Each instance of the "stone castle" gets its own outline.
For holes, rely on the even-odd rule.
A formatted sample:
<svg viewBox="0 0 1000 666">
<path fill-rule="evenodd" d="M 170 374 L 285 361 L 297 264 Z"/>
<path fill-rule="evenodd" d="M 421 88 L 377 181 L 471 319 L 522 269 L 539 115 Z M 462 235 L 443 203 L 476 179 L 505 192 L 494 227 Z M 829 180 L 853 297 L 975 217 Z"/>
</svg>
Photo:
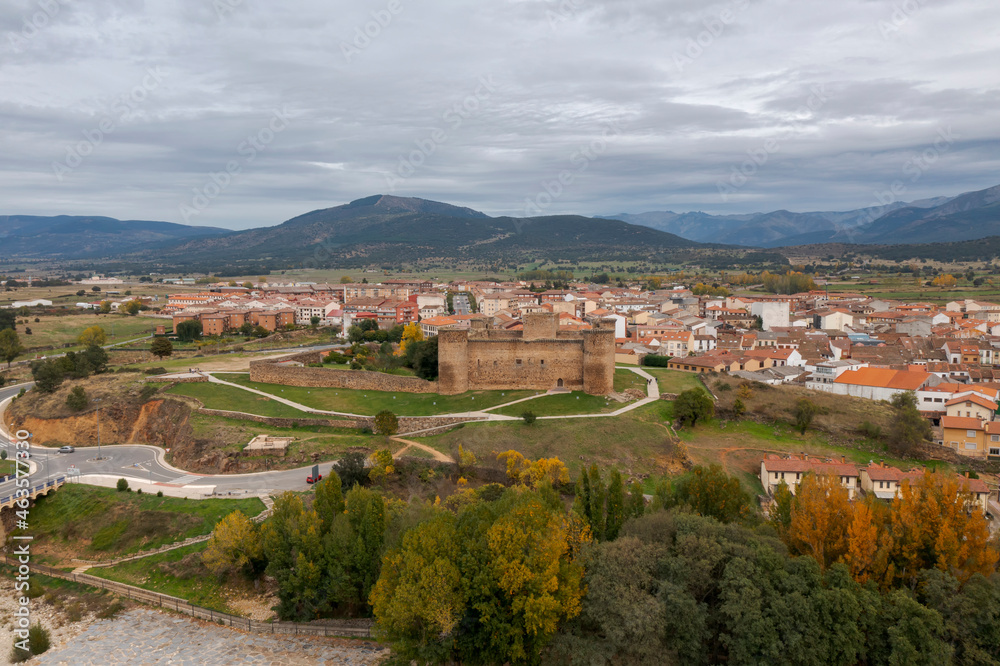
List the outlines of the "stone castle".
<svg viewBox="0 0 1000 666">
<path fill-rule="evenodd" d="M 613 392 L 615 351 L 614 322 L 596 321 L 592 330 L 574 331 L 559 331 L 558 315 L 553 313 L 525 314 L 522 331 L 513 331 L 490 328 L 486 320 L 472 320 L 470 329 L 442 328 L 438 335 L 439 393 L 450 395 L 473 390 L 546 390 L 557 388 L 580 390 L 593 395 L 604 395 Z"/>
</svg>

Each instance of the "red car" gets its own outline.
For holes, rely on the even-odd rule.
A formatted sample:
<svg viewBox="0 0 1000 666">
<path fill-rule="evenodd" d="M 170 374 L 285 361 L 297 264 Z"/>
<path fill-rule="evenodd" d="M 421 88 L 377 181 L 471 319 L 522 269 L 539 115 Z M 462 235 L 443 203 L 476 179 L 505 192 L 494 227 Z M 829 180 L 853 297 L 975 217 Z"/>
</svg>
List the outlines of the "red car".
<svg viewBox="0 0 1000 666">
<path fill-rule="evenodd" d="M 319 472 L 319 465 L 313 467 L 312 472 L 307 478 L 307 484 L 313 484 L 320 481 L 323 477 Z"/>
</svg>

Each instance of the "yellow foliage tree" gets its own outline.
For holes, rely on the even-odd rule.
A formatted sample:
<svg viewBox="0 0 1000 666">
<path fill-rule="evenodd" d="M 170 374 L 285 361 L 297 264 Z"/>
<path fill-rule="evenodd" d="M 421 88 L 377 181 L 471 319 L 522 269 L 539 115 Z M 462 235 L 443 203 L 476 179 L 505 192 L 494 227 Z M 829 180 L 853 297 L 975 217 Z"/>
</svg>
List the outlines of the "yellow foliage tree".
<svg viewBox="0 0 1000 666">
<path fill-rule="evenodd" d="M 405 355 L 406 346 L 411 342 L 418 342 L 424 340 L 424 336 L 421 328 L 419 324 L 414 322 L 406 325 L 404 328 L 399 348 L 395 355 L 401 356 Z"/>
<path fill-rule="evenodd" d="M 569 483 L 569 472 L 565 465 L 558 457 L 548 458 L 541 458 L 534 461 L 527 459 L 521 454 L 514 450 L 509 450 L 498 455 L 497 460 L 506 463 L 507 476 L 513 483 L 520 483 L 535 488 L 546 481 L 554 485 Z"/>
<path fill-rule="evenodd" d="M 394 461 L 391 452 L 387 449 L 382 449 L 374 452 L 370 457 L 371 467 L 369 473 L 369 478 L 373 481 L 380 481 L 390 476 L 395 473 Z"/>
<path fill-rule="evenodd" d="M 87 328 L 79 334 L 78 339 L 79 344 L 83 346 L 91 346 L 93 345 L 102 346 L 106 343 L 107 335 L 103 328 L 95 325 Z"/>
<path fill-rule="evenodd" d="M 253 561 L 262 559 L 263 553 L 258 527 L 242 511 L 234 511 L 217 523 L 202 557 L 203 564 L 214 574 L 221 577 L 233 572 L 239 571 L 248 572 Z"/>
<path fill-rule="evenodd" d="M 936 277 L 932 280 L 932 285 L 947 288 L 953 287 L 957 284 L 957 280 L 953 275 L 947 274 L 943 274 Z"/>
</svg>

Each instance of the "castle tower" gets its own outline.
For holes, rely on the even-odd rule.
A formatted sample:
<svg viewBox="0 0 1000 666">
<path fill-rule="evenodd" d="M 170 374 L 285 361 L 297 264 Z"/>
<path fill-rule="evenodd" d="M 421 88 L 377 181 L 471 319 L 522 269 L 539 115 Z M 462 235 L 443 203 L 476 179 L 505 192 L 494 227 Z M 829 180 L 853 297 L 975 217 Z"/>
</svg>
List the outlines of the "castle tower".
<svg viewBox="0 0 1000 666">
<path fill-rule="evenodd" d="M 438 333 L 438 390 L 440 394 L 447 395 L 461 394 L 469 390 L 469 365 L 468 342 L 468 330 L 448 328 L 441 328 Z"/>
<path fill-rule="evenodd" d="M 594 395 L 605 395 L 614 391 L 615 353 L 615 339 L 614 322 L 601 320 L 595 323 L 595 328 L 589 331 L 583 331 L 583 388 L 586 393 Z"/>
<path fill-rule="evenodd" d="M 523 327 L 523 340 L 554 339 L 557 337 L 559 319 L 557 314 L 545 312 L 543 313 L 532 313 L 526 314 L 522 317 Z"/>
</svg>

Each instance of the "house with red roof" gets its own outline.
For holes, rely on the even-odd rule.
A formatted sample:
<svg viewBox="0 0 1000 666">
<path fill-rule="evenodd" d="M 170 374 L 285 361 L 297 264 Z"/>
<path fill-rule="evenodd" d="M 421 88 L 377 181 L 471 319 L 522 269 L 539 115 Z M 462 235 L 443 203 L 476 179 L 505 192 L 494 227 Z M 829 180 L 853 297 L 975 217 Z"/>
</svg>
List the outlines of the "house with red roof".
<svg viewBox="0 0 1000 666">
<path fill-rule="evenodd" d="M 804 473 L 810 472 L 819 475 L 828 475 L 838 478 L 842 486 L 848 490 L 849 498 L 854 499 L 860 488 L 859 469 L 852 463 L 847 463 L 844 457 L 837 461 L 811 457 L 804 453 L 801 457 L 792 456 L 782 457 L 775 455 L 768 455 L 761 463 L 760 480 L 766 492 L 771 496 L 783 481 L 794 495 Z"/>
</svg>

